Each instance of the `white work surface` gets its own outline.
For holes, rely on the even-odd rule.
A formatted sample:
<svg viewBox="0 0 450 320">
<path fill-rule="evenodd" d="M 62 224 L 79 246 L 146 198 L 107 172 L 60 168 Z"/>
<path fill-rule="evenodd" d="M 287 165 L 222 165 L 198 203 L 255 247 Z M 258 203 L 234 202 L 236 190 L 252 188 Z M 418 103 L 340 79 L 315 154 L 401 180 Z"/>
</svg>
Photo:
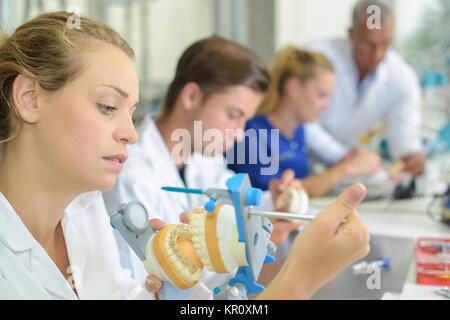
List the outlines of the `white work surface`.
<svg viewBox="0 0 450 320">
<path fill-rule="evenodd" d="M 357 210 L 360 217 L 367 227 L 370 233 L 375 235 L 416 239 L 419 237 L 450 237 L 450 227 L 432 219 L 427 215 L 426 210 L 432 199 L 430 193 L 434 192 L 430 186 L 438 185 L 437 177 L 442 178 L 442 175 L 437 175 L 436 170 L 441 170 L 443 161 L 447 163 L 448 157 L 446 159 L 442 158 L 429 161 L 427 165 L 427 174 L 422 179 L 427 188 L 426 196 L 405 200 L 394 200 L 386 199 L 371 201 L 366 201 L 360 204 Z M 384 299 L 431 299 L 433 298 L 440 299 L 440 297 L 432 292 L 435 287 L 416 284 L 415 259 L 412 259 L 407 278 L 401 295 L 390 294 L 386 294 Z M 322 209 L 332 202 L 334 198 L 314 198 L 309 201 L 312 208 Z M 443 179 L 439 179 L 441 183 Z"/>
</svg>

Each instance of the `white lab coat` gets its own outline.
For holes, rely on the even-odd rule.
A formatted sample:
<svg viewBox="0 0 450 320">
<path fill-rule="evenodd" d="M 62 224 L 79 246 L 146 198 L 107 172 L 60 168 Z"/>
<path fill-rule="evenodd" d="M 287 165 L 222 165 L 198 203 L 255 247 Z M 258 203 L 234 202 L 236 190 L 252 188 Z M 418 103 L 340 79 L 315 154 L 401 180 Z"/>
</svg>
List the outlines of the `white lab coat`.
<svg viewBox="0 0 450 320">
<path fill-rule="evenodd" d="M 142 203 L 147 209 L 151 218 L 159 218 L 168 224 L 179 223 L 179 215 L 183 212 L 190 212 L 195 208 L 204 205 L 208 199 L 205 195 L 200 195 L 168 192 L 160 189 L 164 186 L 196 188 L 200 189 L 215 188 L 226 188 L 225 181 L 236 174 L 232 171 L 227 169 L 224 157 L 222 156 L 212 158 L 195 153 L 188 159 L 185 169 L 186 186 L 183 182 L 168 149 L 151 117 L 147 115 L 138 129 L 139 140 L 137 144 L 128 147 L 128 159 L 113 189 L 103 194 L 106 206 L 110 215 L 114 213 L 121 204 L 136 200 Z M 146 273 L 141 261 L 116 231 L 116 236 L 121 256 L 122 265 L 133 269 L 134 277 L 142 282 Z M 229 275 L 225 276 L 207 272 L 205 268 L 205 275 L 202 282 L 210 290 L 216 286 L 222 284 Z M 269 210 L 273 209 L 270 193 L 264 192 L 262 206 Z"/>
<path fill-rule="evenodd" d="M 91 192 L 82 195 L 75 199 L 64 212 L 61 222 L 70 262 L 70 285 L 43 248 L 33 237 L 13 208 L 4 196 L 0 192 L 0 299 L 96 299 L 154 299 L 154 295 L 150 293 L 132 278 L 129 270 L 122 269 L 112 231 L 100 192 Z M 77 288 L 78 298 L 72 289 L 71 285 Z"/>
<path fill-rule="evenodd" d="M 332 63 L 335 69 L 337 77 L 337 84 L 331 100 L 330 108 L 322 114 L 318 123 L 310 123 L 306 125 L 306 143 L 309 148 L 327 163 L 334 163 L 344 156 L 349 148 L 356 147 L 361 134 L 365 133 L 382 120 L 386 125 L 386 135 L 391 155 L 395 159 L 410 153 L 422 151 L 420 136 L 421 114 L 420 116 L 421 94 L 418 80 L 413 70 L 397 53 L 390 49 L 375 71 L 364 78 L 362 83 L 358 86 L 359 75 L 354 56 L 353 47 L 349 39 L 334 39 L 315 42 L 307 46 L 307 49 L 317 51 L 325 55 Z"/>
</svg>

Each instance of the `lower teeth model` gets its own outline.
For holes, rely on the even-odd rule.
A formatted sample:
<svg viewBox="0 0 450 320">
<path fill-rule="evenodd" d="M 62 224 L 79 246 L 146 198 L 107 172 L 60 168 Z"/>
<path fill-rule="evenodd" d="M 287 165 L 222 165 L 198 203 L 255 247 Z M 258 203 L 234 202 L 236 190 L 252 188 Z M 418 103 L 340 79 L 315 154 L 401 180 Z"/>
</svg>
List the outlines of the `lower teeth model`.
<svg viewBox="0 0 450 320">
<path fill-rule="evenodd" d="M 220 273 L 228 273 L 240 266 L 248 265 L 246 258 L 245 245 L 239 241 L 234 207 L 226 204 L 216 205 L 215 211 L 211 213 L 206 212 L 203 208 L 198 208 L 193 211 L 190 217 L 190 225 L 184 224 L 169 225 L 151 237 L 148 242 L 146 251 L 147 255 L 144 265 L 148 273 L 155 275 L 163 281 L 169 281 L 181 289 L 188 289 L 195 285 L 203 276 L 202 267 L 206 266 L 208 270 Z"/>
</svg>

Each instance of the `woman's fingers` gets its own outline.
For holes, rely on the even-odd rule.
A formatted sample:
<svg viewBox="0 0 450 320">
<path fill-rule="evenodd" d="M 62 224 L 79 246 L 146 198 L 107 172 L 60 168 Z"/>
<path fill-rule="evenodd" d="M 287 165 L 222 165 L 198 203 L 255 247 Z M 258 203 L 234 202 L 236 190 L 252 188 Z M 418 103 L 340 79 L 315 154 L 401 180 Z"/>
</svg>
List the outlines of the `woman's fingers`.
<svg viewBox="0 0 450 320">
<path fill-rule="evenodd" d="M 349 187 L 342 192 L 326 209 L 320 213 L 317 217 L 320 215 L 325 218 L 333 220 L 333 225 L 336 229 L 341 223 L 343 219 L 347 217 L 350 213 L 354 212 L 357 206 L 364 198 L 366 193 L 366 189 L 364 185 L 360 183 L 354 183 Z"/>
<path fill-rule="evenodd" d="M 179 219 L 180 217 L 180 222 L 187 224 L 190 224 L 190 217 L 192 213 L 190 212 L 184 212 L 180 214 Z"/>
<path fill-rule="evenodd" d="M 148 275 L 145 282 L 145 289 L 152 293 L 159 299 L 159 291 L 162 285 L 162 283 L 156 276 L 152 275 Z"/>
<path fill-rule="evenodd" d="M 156 219 L 151 219 L 149 222 L 151 227 L 155 230 L 158 231 L 162 229 L 166 226 L 166 223 L 164 221 L 154 218 Z"/>
</svg>

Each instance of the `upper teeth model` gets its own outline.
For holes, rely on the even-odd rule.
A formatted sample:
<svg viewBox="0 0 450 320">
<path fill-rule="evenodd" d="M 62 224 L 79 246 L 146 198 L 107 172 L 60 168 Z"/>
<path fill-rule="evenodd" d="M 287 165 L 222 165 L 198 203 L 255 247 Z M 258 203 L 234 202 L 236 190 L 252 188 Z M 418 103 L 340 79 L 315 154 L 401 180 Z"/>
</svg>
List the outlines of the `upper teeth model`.
<svg viewBox="0 0 450 320">
<path fill-rule="evenodd" d="M 163 281 L 169 281 L 181 289 L 187 289 L 195 285 L 203 276 L 202 270 L 205 265 L 209 270 L 221 273 L 228 273 L 240 266 L 248 265 L 246 258 L 245 244 L 238 241 L 238 232 L 236 224 L 235 209 L 230 205 L 218 204 L 214 212 L 209 213 L 203 208 L 195 208 L 190 217 L 190 225 L 184 224 L 169 225 L 151 237 L 148 242 L 146 252 L 147 259 L 143 262 L 147 272 L 156 276 Z"/>
<path fill-rule="evenodd" d="M 208 213 L 204 210 L 195 209 L 191 217 L 191 226 L 192 240 L 197 254 L 206 266 L 208 270 L 220 273 L 228 273 L 240 266 L 244 266 L 248 265 L 246 258 L 245 247 L 244 243 L 239 242 L 238 232 L 236 222 L 235 210 L 233 206 L 225 204 L 218 204 L 214 212 Z"/>
<path fill-rule="evenodd" d="M 307 194 L 304 190 L 300 190 L 292 188 L 286 188 L 278 198 L 275 206 L 276 210 L 281 210 L 286 207 L 288 207 L 288 212 L 297 214 L 301 214 L 305 213 L 308 209 L 309 205 L 309 198 Z"/>
</svg>

